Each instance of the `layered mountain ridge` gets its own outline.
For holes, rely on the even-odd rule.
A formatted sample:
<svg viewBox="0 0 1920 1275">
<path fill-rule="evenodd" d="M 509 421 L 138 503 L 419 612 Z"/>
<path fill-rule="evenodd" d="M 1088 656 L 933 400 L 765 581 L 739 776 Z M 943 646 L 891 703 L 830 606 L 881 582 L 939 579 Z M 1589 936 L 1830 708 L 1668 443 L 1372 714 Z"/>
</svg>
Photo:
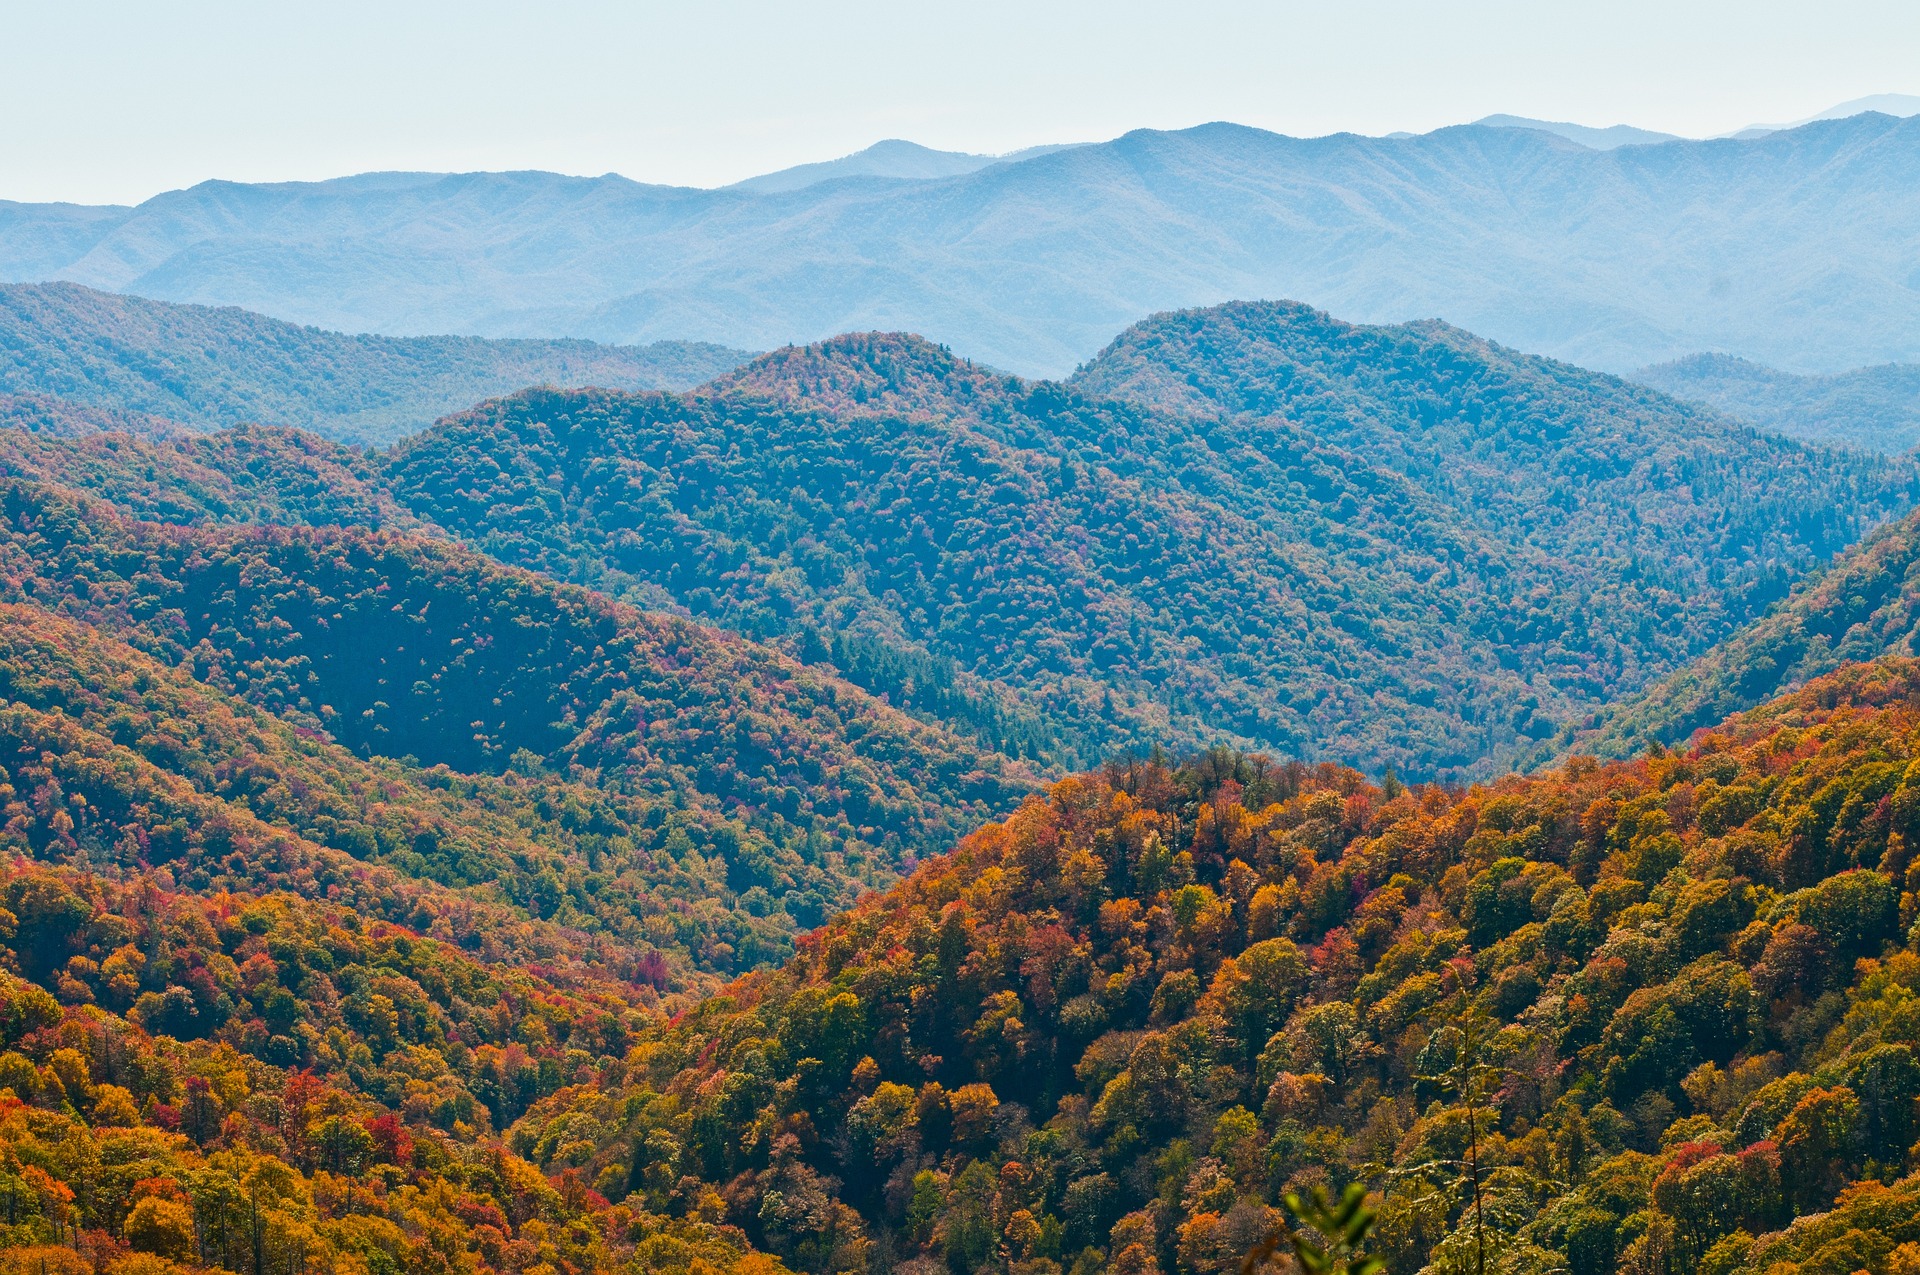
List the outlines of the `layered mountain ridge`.
<svg viewBox="0 0 1920 1275">
<path fill-rule="evenodd" d="M 746 354 L 701 343 L 666 341 L 636 349 L 580 341 L 490 341 L 469 337 L 385 338 L 303 328 L 239 309 L 169 304 L 66 284 L 38 285 L 0 285 L 0 393 L 19 406 L 7 413 L 20 423 L 62 434 L 118 430 L 149 434 L 245 424 L 291 425 L 346 442 L 386 444 L 480 399 L 531 384 L 604 385 L 632 389 L 689 387 L 736 366 Z M 73 406 L 58 410 L 47 399 Z"/>
<path fill-rule="evenodd" d="M 1866 113 L 1746 140 L 1682 141 L 1598 151 L 1534 129 L 1464 126 L 1408 138 L 1291 138 L 1229 124 L 1149 131 L 928 182 L 836 181 L 775 193 L 697 190 L 549 174 L 373 174 L 309 184 L 206 183 L 125 209 L 0 205 L 0 279 L 58 279 L 177 301 L 236 306 L 345 331 L 580 337 L 622 343 L 694 338 L 758 350 L 865 329 L 911 329 L 989 363 L 1030 375 L 1063 376 L 1141 314 L 1244 297 L 1298 296 L 1363 321 L 1393 322 L 1438 315 L 1519 348 L 1621 372 L 1705 350 L 1722 350 L 1801 373 L 1920 358 L 1914 166 L 1920 121 Z"/>
<path fill-rule="evenodd" d="M 1620 380 L 1511 351 L 1441 324 L 1353 327 L 1304 306 L 1264 303 L 1158 316 L 1126 332 L 1069 384 L 1019 380 L 917 338 L 878 332 L 773 352 L 688 393 L 524 389 L 373 453 L 282 426 L 128 432 L 35 398 L 36 428 L 0 437 L 0 1266 L 16 1275 L 445 1274 L 450 1275 L 1230 1275 L 1287 1225 L 1286 1194 L 1359 1183 L 1378 1218 L 1367 1244 L 1398 1273 L 1904 1275 L 1920 1260 L 1919 787 L 1907 598 L 1918 477 L 1909 459 L 1794 443 Z M 1677 668 L 1618 759 L 1491 777 Z"/>
<path fill-rule="evenodd" d="M 1351 327 L 1303 306 L 1265 303 L 1159 316 L 1131 329 L 1069 386 L 1007 377 L 914 338 L 872 333 L 770 354 L 687 395 L 528 391 L 458 415 L 376 457 L 325 456 L 272 431 L 166 443 L 41 442 L 14 446 L 22 474 L 90 489 L 170 521 L 335 521 L 434 528 L 514 564 L 779 643 L 993 749 L 1070 767 L 1125 749 L 1227 741 L 1429 775 L 1484 773 L 1699 654 L 1782 596 L 1793 578 L 1911 504 L 1920 480 L 1910 463 L 1776 440 L 1623 382 L 1509 351 L 1445 326 Z M 156 491 L 157 448 L 187 462 Z M 336 476 L 318 483 L 298 471 L 324 462 Z"/>
<path fill-rule="evenodd" d="M 1633 378 L 1678 398 L 1702 401 L 1766 429 L 1797 437 L 1868 447 L 1890 453 L 1910 451 L 1920 439 L 1920 364 L 1900 363 L 1861 368 L 1823 376 L 1799 376 L 1723 354 L 1702 354 L 1634 372 Z"/>
</svg>

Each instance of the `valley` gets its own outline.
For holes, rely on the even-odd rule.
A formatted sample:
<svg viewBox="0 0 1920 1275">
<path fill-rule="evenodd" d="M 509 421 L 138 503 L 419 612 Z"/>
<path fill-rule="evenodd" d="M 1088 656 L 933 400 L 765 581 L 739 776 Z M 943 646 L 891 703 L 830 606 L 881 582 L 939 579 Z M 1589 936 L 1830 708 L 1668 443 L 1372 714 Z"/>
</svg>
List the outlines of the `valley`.
<svg viewBox="0 0 1920 1275">
<path fill-rule="evenodd" d="M 1397 1273 L 1620 1271 L 1904 1273 L 1919 1253 L 1919 827 L 1911 570 L 1920 465 L 1899 450 L 1790 437 L 1687 397 L 1512 349 L 1443 323 L 1356 325 L 1295 302 L 1238 302 L 1141 319 L 1063 381 L 1021 379 L 907 333 L 859 332 L 767 353 L 348 338 L 240 314 L 62 289 L 17 291 L 0 455 L 0 1267 L 26 1275 L 660 1271 L 688 1275 L 1227 1275 L 1293 1211 L 1286 1193 L 1359 1182 L 1375 1219 L 1367 1248 Z"/>
</svg>

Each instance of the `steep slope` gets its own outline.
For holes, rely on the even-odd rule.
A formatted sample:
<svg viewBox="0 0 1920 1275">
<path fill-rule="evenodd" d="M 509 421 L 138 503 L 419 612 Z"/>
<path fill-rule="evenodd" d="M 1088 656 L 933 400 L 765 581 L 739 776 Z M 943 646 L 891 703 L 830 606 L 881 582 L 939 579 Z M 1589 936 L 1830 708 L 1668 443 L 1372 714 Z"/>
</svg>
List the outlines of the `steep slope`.
<svg viewBox="0 0 1920 1275">
<path fill-rule="evenodd" d="M 1724 354 L 1700 354 L 1634 372 L 1633 379 L 1679 398 L 1696 400 L 1769 430 L 1804 439 L 1842 443 L 1890 453 L 1909 451 L 1920 439 L 1920 364 L 1889 364 L 1823 376 L 1800 376 Z"/>
<path fill-rule="evenodd" d="M 564 1088 L 515 1124 L 510 1144 L 552 1171 L 574 1165 L 635 1208 L 694 1199 L 799 1270 L 897 1268 L 1231 1272 L 1281 1213 L 1282 1191 L 1363 1182 L 1381 1211 L 1369 1245 L 1395 1271 L 1474 1269 L 1481 1204 L 1488 1269 L 1599 1275 L 1621 1269 L 1822 1271 L 1920 1255 L 1915 1101 L 1920 1092 L 1913 841 L 1920 804 L 1913 713 L 1920 663 L 1859 665 L 1719 728 L 1688 754 L 1600 766 L 1589 761 L 1471 791 L 1374 789 L 1353 772 L 1215 753 L 1177 770 L 1133 763 L 1070 780 L 810 937 L 796 960 L 645 1034 L 620 1085 Z"/>
<path fill-rule="evenodd" d="M 1547 733 L 1565 706 L 1503 670 L 1517 662 L 1535 671 L 1554 634 L 1508 577 L 1512 564 L 1395 481 L 1276 425 L 1216 430 L 979 371 L 920 341 L 879 335 L 769 356 L 705 393 L 685 397 L 526 393 L 448 420 L 389 455 L 386 472 L 396 500 L 497 557 L 649 602 L 669 601 L 751 635 L 793 635 L 807 652 L 884 671 L 888 651 L 923 651 L 1038 710 L 1042 753 L 1089 762 L 1124 747 L 1229 737 L 1431 772 L 1460 770 Z M 982 730 L 1003 745 L 1011 732 L 989 698 Z M 1646 653 L 1623 651 L 1610 664 L 1636 669 Z"/>
<path fill-rule="evenodd" d="M 70 284 L 0 286 L 0 392 L 57 397 L 83 406 L 169 418 L 203 427 L 249 422 L 298 426 L 341 441 L 388 442 L 485 397 L 537 383 L 600 384 L 633 389 L 691 386 L 738 365 L 747 355 L 711 345 L 665 341 L 643 348 L 603 346 L 583 341 L 488 341 L 470 337 L 383 338 L 318 331 L 230 308 L 210 309 L 98 292 Z"/>
<path fill-rule="evenodd" d="M 737 974 L 789 953 L 794 930 L 851 901 L 857 887 L 772 837 L 725 818 L 715 802 L 685 788 L 658 798 L 636 798 L 535 771 L 490 777 L 360 756 L 211 688 L 100 632 L 33 607 L 0 607 L 0 754 L 36 757 L 36 783 L 56 789 L 10 826 L 35 857 L 130 870 L 164 866 L 180 886 L 200 891 L 316 888 L 400 923 L 429 929 L 437 917 L 459 917 L 458 938 L 499 959 L 516 945 L 591 953 L 610 969 L 641 970 L 664 990 Z M 378 891 L 341 896 L 339 881 L 382 883 Z M 61 828 L 59 794 L 66 796 L 73 819 Z M 382 869 L 372 876 L 349 860 Z"/>
<path fill-rule="evenodd" d="M 1602 755 L 1625 755 L 1655 744 L 1675 744 L 1723 718 L 1847 664 L 1888 655 L 1914 655 L 1920 615 L 1920 515 L 1912 515 L 1884 529 L 1802 583 L 1779 606 L 1683 668 L 1555 740 L 1555 748 L 1575 747 Z"/>
<path fill-rule="evenodd" d="M 905 717 L 825 674 L 804 669 L 769 649 L 675 618 L 642 613 L 432 540 L 356 529 L 260 528 L 209 530 L 131 522 L 100 504 L 26 482 L 0 485 L 0 557 L 5 599 L 26 601 L 106 629 L 218 690 L 238 696 L 362 754 L 487 774 L 534 766 L 666 802 L 698 795 L 724 815 L 742 820 L 847 886 L 883 879 L 902 858 L 935 847 L 987 812 L 1017 800 L 1033 781 L 1004 759 Z M 776 884 L 775 866 L 746 853 L 728 867 L 739 890 Z M 828 902 L 802 890 L 787 905 L 815 921 Z"/>
<path fill-rule="evenodd" d="M 1076 389 L 1175 410 L 1281 416 L 1310 435 L 1405 476 L 1493 538 L 1593 564 L 1599 578 L 1642 579 L 1655 584 L 1701 619 L 1709 641 L 1778 598 L 1788 578 L 1849 545 L 1890 515 L 1906 511 L 1919 491 L 1914 464 L 1780 440 L 1624 381 L 1510 350 L 1438 322 L 1382 327 L 1350 325 L 1298 303 L 1243 303 L 1156 316 L 1128 330 L 1071 380 Z"/>
<path fill-rule="evenodd" d="M 940 180 L 824 182 L 791 192 L 707 191 L 536 173 L 370 174 L 319 183 L 206 183 L 121 210 L 23 204 L 0 207 L 0 279 L 59 279 L 177 301 L 234 305 L 343 331 L 579 336 L 618 342 L 697 338 L 755 350 L 869 328 L 912 330 L 1022 374 L 1064 375 L 1140 314 L 1249 296 L 1298 296 L 1372 323 L 1439 315 L 1518 347 L 1620 372 L 1713 348 L 1805 373 L 1919 359 L 1920 121 L 1867 114 L 1742 141 L 1679 142 L 1596 151 L 1538 130 L 1467 126 L 1406 138 L 1291 138 L 1228 124 L 1127 136 Z"/>
</svg>

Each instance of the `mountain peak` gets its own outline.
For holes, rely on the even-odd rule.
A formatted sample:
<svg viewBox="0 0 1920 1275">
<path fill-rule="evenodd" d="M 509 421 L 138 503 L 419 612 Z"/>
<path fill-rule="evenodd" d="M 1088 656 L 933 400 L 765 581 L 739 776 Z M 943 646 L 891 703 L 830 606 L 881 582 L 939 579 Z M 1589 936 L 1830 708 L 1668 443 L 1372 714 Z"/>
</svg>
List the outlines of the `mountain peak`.
<svg viewBox="0 0 1920 1275">
<path fill-rule="evenodd" d="M 1750 139 L 1815 123 L 1846 119 L 1865 114 L 1880 114 L 1902 119 L 1920 115 L 1920 96 L 1896 93 L 1884 93 L 1859 98 L 1838 104 L 1816 114 L 1786 123 L 1756 124 L 1726 136 L 1741 140 Z"/>
<path fill-rule="evenodd" d="M 882 140 L 864 149 L 833 160 L 804 164 L 744 179 L 725 188 L 763 194 L 795 191 L 827 181 L 849 178 L 869 178 L 899 180 L 927 180 L 964 175 L 998 163 L 1015 162 L 1068 148 L 1064 145 L 1041 145 L 999 155 L 937 150 L 908 140 L 895 138 Z"/>
<path fill-rule="evenodd" d="M 1565 122 L 1539 120 L 1510 114 L 1493 114 L 1474 121 L 1473 126 L 1484 127 L 1528 129 L 1550 133 L 1594 150 L 1605 151 L 1628 145 L 1654 144 L 1682 140 L 1678 135 L 1625 125 L 1597 127 Z"/>
<path fill-rule="evenodd" d="M 910 414 L 938 410 L 966 415 L 968 403 L 1018 384 L 1019 380 L 954 355 L 950 350 L 913 333 L 877 331 L 845 334 L 805 346 L 789 346 L 760 356 L 709 386 L 713 393 L 744 392 L 832 411 L 890 411 Z"/>
</svg>

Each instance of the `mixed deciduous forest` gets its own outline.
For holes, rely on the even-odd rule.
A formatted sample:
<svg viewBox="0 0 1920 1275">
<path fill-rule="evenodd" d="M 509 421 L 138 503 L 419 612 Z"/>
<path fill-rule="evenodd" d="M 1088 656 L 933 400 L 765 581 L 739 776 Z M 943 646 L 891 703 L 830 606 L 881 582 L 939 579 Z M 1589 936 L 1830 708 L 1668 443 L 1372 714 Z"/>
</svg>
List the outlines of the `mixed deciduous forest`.
<svg viewBox="0 0 1920 1275">
<path fill-rule="evenodd" d="M 988 749 L 1072 769 L 1127 749 L 1194 749 L 1216 740 L 1445 780 L 1494 774 L 1699 656 L 1774 604 L 1800 575 L 1914 504 L 1920 473 L 1910 459 L 1815 447 L 1763 434 L 1618 380 L 1499 348 L 1444 327 L 1354 328 L 1302 307 L 1264 304 L 1160 317 L 1132 329 L 1069 387 L 997 375 L 915 339 L 875 334 L 773 353 L 690 395 L 530 390 L 452 417 L 386 452 L 363 456 L 294 434 L 257 429 L 140 445 L 118 440 L 24 440 L 11 445 L 17 473 L 93 491 L 146 517 L 179 522 L 337 522 L 433 529 L 508 562 L 774 643 Z"/>
<path fill-rule="evenodd" d="M 1308 1201 L 1346 1198 L 1358 1251 L 1397 1275 L 1916 1275 L 1920 1260 L 1920 666 L 1911 658 L 1914 462 L 1785 441 L 1616 380 L 1504 350 L 1440 325 L 1353 329 L 1306 308 L 1269 304 L 1159 317 L 1132 330 L 1069 386 L 1012 379 L 913 338 L 876 334 L 772 353 L 690 394 L 531 390 L 482 404 L 383 452 L 272 425 L 178 432 L 32 398 L 0 448 L 0 1275 L 589 1275 L 1232 1275 L 1338 1226 Z"/>
<path fill-rule="evenodd" d="M 794 961 L 676 1019 L 631 1056 L 619 1084 L 576 1087 L 543 1100 L 514 1131 L 515 1145 L 551 1171 L 573 1166 L 660 1209 L 708 1210 L 799 1269 L 1231 1271 L 1277 1220 L 1284 1190 L 1363 1182 L 1380 1200 L 1372 1247 L 1395 1270 L 1474 1271 L 1482 1243 L 1502 1271 L 1859 1269 L 1920 1257 L 1913 1156 L 1920 1074 L 1912 836 L 1916 665 L 1895 659 L 1837 674 L 1701 737 L 1689 751 L 1603 765 L 1590 760 L 1468 791 L 1370 784 L 1355 772 L 1215 751 L 1179 767 L 1122 762 L 1068 781 L 808 938 Z"/>
</svg>

